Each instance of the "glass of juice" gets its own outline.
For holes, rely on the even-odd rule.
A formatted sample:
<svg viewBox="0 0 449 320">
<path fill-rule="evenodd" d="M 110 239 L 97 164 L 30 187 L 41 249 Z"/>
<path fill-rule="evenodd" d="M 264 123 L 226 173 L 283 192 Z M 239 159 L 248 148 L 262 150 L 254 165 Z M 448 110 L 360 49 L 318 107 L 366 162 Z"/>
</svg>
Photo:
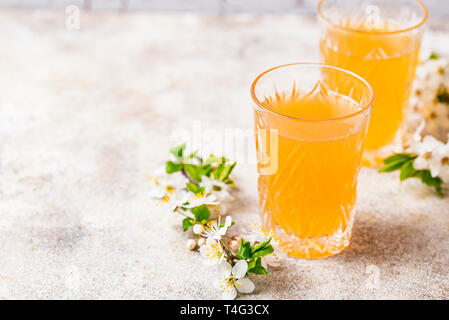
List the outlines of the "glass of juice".
<svg viewBox="0 0 449 320">
<path fill-rule="evenodd" d="M 254 102 L 255 132 L 258 161 L 258 183 L 261 219 L 265 231 L 272 231 L 284 251 L 290 256 L 310 259 L 324 257 L 338 253 L 349 245 L 354 217 L 354 207 L 356 200 L 357 179 L 374 96 L 372 88 L 365 80 L 353 73 L 336 67 L 319 64 L 296 63 L 273 68 L 259 75 L 252 84 L 251 93 Z"/>
<path fill-rule="evenodd" d="M 377 166 L 402 143 L 402 122 L 411 92 L 411 88 L 419 55 L 420 45 L 425 23 L 428 15 L 426 7 L 419 0 L 320 0 L 318 7 L 318 13 L 320 24 L 320 50 L 322 63 L 335 66 L 349 70 L 361 76 L 371 84 L 376 95 L 376 100 L 372 113 L 363 159 L 363 164 L 369 166 Z"/>
</svg>

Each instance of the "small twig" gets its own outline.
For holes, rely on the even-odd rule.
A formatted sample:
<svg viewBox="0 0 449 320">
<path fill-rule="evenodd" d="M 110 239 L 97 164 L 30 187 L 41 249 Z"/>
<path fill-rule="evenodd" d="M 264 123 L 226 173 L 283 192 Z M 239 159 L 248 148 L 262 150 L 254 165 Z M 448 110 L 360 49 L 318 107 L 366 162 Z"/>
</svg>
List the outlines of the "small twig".
<svg viewBox="0 0 449 320">
<path fill-rule="evenodd" d="M 236 258 L 235 256 L 232 252 L 227 246 L 224 241 L 220 240 L 220 242 L 226 255 L 229 261 L 230 259 L 231 261 L 235 259 Z"/>
<path fill-rule="evenodd" d="M 199 186 L 198 182 L 197 182 L 190 177 L 185 170 L 184 166 L 181 171 L 182 173 L 189 181 L 190 182 L 196 185 L 197 186 Z"/>
<path fill-rule="evenodd" d="M 187 218 L 193 219 L 193 218 L 185 214 L 181 211 L 180 212 L 179 208 L 176 208 L 173 212 L 177 213 Z"/>
</svg>

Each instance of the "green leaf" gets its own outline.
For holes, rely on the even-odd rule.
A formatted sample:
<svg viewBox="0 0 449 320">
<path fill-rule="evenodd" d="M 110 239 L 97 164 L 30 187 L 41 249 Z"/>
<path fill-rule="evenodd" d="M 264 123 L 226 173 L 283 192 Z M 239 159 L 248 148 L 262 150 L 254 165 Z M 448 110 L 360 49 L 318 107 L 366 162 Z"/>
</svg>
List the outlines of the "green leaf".
<svg viewBox="0 0 449 320">
<path fill-rule="evenodd" d="M 214 178 L 214 179 L 219 180 L 224 168 L 224 165 L 223 164 L 219 164 L 212 172 L 212 174 Z"/>
<path fill-rule="evenodd" d="M 257 251 L 252 254 L 253 257 L 262 257 L 270 254 L 273 253 L 274 249 L 273 248 L 271 245 L 267 245 L 267 246 L 262 249 L 261 249 Z"/>
<path fill-rule="evenodd" d="M 442 190 L 443 181 L 438 177 L 432 177 L 430 170 L 425 169 L 423 170 L 415 170 L 412 175 L 412 177 L 419 178 L 425 184 L 430 187 L 434 187 L 437 193 L 441 196 L 443 196 L 443 188 Z"/>
<path fill-rule="evenodd" d="M 259 274 L 268 275 L 268 271 L 262 266 L 261 262 L 261 258 L 260 257 L 252 261 L 255 261 L 255 265 L 251 268 L 248 267 L 248 273 L 249 273 Z"/>
<path fill-rule="evenodd" d="M 378 172 L 391 172 L 400 169 L 400 180 L 403 181 L 409 178 L 419 178 L 425 184 L 430 187 L 434 187 L 438 194 L 442 196 L 443 194 L 443 187 L 442 189 L 443 182 L 440 177 L 432 177 L 431 173 L 428 169 L 422 170 L 416 170 L 413 166 L 413 162 L 417 157 L 416 155 L 407 153 L 399 153 L 391 156 L 383 160 L 385 165 Z M 449 100 L 449 92 L 448 94 L 448 102 Z"/>
<path fill-rule="evenodd" d="M 192 226 L 194 225 L 194 220 L 190 218 L 186 217 L 188 218 L 185 218 L 182 222 L 183 231 L 185 232 L 186 231 Z"/>
<path fill-rule="evenodd" d="M 412 161 L 408 161 L 402 166 L 400 174 L 400 180 L 401 182 L 411 177 L 412 177 L 413 174 L 415 170 L 413 167 L 413 165 Z"/>
<path fill-rule="evenodd" d="M 380 171 L 378 172 L 391 172 L 402 168 L 402 166 L 406 164 L 408 162 L 410 162 L 416 158 L 416 156 L 412 154 L 404 153 L 400 153 L 390 156 L 383 160 L 385 166 L 378 170 Z"/>
<path fill-rule="evenodd" d="M 183 159 L 183 154 L 186 147 L 186 143 L 183 143 L 183 144 L 176 146 L 170 149 L 170 153 L 174 156 L 175 156 L 176 159 L 181 160 Z"/>
<path fill-rule="evenodd" d="M 190 164 L 185 164 L 184 168 L 187 174 L 194 180 L 198 182 L 201 182 L 202 180 L 201 175 L 202 177 L 202 167 L 196 165 Z"/>
<path fill-rule="evenodd" d="M 226 162 L 226 158 L 224 157 L 217 157 L 212 154 L 211 154 L 207 160 L 206 159 L 206 164 L 224 164 Z"/>
<path fill-rule="evenodd" d="M 416 155 L 408 153 L 397 153 L 388 157 L 383 160 L 384 164 L 387 164 L 401 160 L 405 161 L 412 160 L 416 158 Z"/>
<path fill-rule="evenodd" d="M 201 167 L 203 168 L 201 169 L 202 173 L 200 173 L 204 176 L 208 176 L 209 177 L 211 172 L 212 172 L 213 169 L 212 169 L 211 165 L 208 164 Z"/>
<path fill-rule="evenodd" d="M 247 271 L 255 274 L 262 274 L 268 276 L 269 274 L 267 270 L 262 266 L 257 266 L 253 267 L 250 271 Z"/>
<path fill-rule="evenodd" d="M 210 215 L 210 212 L 208 207 L 206 207 L 208 206 L 204 204 L 202 205 L 191 209 L 191 211 L 194 215 L 196 220 L 199 221 L 205 220 L 209 219 Z"/>
<path fill-rule="evenodd" d="M 211 155 L 208 160 L 207 162 L 210 163 L 218 164 L 212 171 L 211 173 L 214 179 L 225 182 L 227 181 L 229 176 L 236 165 L 236 161 L 232 164 L 227 164 L 228 160 L 229 159 L 223 158 L 225 157 L 218 158 Z"/>
<path fill-rule="evenodd" d="M 380 169 L 379 170 L 380 173 L 385 172 L 391 172 L 396 170 L 401 169 L 401 168 L 405 163 L 405 162 L 401 160 L 396 160 L 398 161 L 395 161 L 385 165 L 385 166 Z"/>
<path fill-rule="evenodd" d="M 189 155 L 188 154 L 187 159 L 193 159 L 193 158 L 198 160 L 199 163 L 203 163 L 203 159 L 199 156 L 198 157 L 198 153 L 199 151 L 197 150 L 195 151 Z"/>
<path fill-rule="evenodd" d="M 248 264 L 248 272 L 250 272 L 250 270 L 256 266 L 256 263 L 257 259 L 253 259 L 249 261 Z"/>
<path fill-rule="evenodd" d="M 263 242 L 258 244 L 255 246 L 253 246 L 251 251 L 254 252 L 262 249 L 266 247 L 271 241 L 271 236 L 270 238 Z"/>
<path fill-rule="evenodd" d="M 187 184 L 186 182 L 186 186 L 189 191 L 194 193 L 197 194 L 202 193 L 206 190 L 205 189 L 204 187 L 200 187 L 196 185 L 193 183 L 188 182 Z"/>
<path fill-rule="evenodd" d="M 250 242 L 246 241 L 244 241 L 243 238 L 240 244 L 240 249 L 238 253 L 237 252 L 237 257 L 242 260 L 249 259 L 251 258 L 251 247 Z"/>
<path fill-rule="evenodd" d="M 166 163 L 166 167 L 165 169 L 167 174 L 170 174 L 181 171 L 182 169 L 182 164 L 178 164 L 171 161 L 167 161 Z"/>
<path fill-rule="evenodd" d="M 438 194 L 441 196 L 443 195 L 442 186 L 443 182 L 441 178 L 437 177 L 432 177 L 430 170 L 424 169 L 426 170 L 421 170 L 417 171 L 417 176 L 420 177 L 423 183 L 431 187 L 434 187 Z"/>
<path fill-rule="evenodd" d="M 235 162 L 231 165 L 229 165 L 225 166 L 224 170 L 222 171 L 220 175 L 220 179 L 221 181 L 225 181 L 229 176 L 232 171 L 236 165 L 236 162 Z"/>
<path fill-rule="evenodd" d="M 433 51 L 429 57 L 429 60 L 436 60 L 440 58 L 440 56 L 436 53 L 434 52 Z"/>
</svg>

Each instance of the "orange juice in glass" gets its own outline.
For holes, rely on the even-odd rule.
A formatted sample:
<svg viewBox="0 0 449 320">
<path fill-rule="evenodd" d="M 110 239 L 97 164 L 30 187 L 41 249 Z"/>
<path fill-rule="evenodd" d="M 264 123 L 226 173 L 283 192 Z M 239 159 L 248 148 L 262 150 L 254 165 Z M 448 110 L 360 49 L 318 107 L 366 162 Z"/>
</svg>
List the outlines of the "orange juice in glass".
<svg viewBox="0 0 449 320">
<path fill-rule="evenodd" d="M 352 73 L 339 68 L 318 64 L 303 64 L 299 63 L 282 66 L 268 70 L 256 78 L 251 87 L 251 92 L 254 103 L 256 145 L 258 154 L 258 183 L 261 219 L 265 229 L 274 232 L 280 242 L 282 249 L 290 256 L 310 259 L 324 257 L 338 253 L 349 245 L 354 217 L 357 181 L 367 129 L 374 97 L 371 86 L 362 78 Z"/>
<path fill-rule="evenodd" d="M 427 11 L 424 5 L 418 0 L 321 0 L 318 6 L 318 12 L 320 23 L 320 48 L 322 63 L 350 70 L 366 79 L 372 86 L 376 95 L 376 101 L 373 109 L 365 148 L 364 165 L 373 166 L 379 165 L 382 159 L 391 154 L 397 144 L 401 144 L 401 127 L 404 116 L 404 111 L 407 107 L 419 54 L 421 40 L 425 23 L 427 19 Z"/>
</svg>

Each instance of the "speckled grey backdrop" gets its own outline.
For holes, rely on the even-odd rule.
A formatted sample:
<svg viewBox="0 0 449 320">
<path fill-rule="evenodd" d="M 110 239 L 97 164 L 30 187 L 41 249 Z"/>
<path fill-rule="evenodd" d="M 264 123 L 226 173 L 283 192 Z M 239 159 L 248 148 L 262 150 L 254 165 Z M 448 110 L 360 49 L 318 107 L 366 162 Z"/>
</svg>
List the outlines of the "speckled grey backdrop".
<svg viewBox="0 0 449 320">
<path fill-rule="evenodd" d="M 179 230 L 180 219 L 149 199 L 147 175 L 165 159 L 173 129 L 192 130 L 193 121 L 200 118 L 203 128 L 252 128 L 252 118 L 249 86 L 252 79 L 267 67 L 295 61 L 317 60 L 317 31 L 314 19 L 297 16 L 210 15 L 131 13 L 81 13 L 81 30 L 67 30 L 64 26 L 66 15 L 62 12 L 32 11 L 1 11 L 0 16 L 1 66 L 0 81 L 0 298 L 127 298 L 150 299 L 185 298 L 204 299 L 220 297 L 210 284 L 215 274 L 199 262 L 198 254 L 185 249 L 186 236 Z M 339 256 L 317 261 L 288 260 L 268 278 L 254 277 L 257 291 L 244 297 L 249 299 L 416 298 L 449 298 L 449 198 L 441 199 L 425 188 L 412 181 L 400 184 L 396 175 L 381 175 L 371 169 L 363 169 L 360 176 L 358 214 L 351 246 Z M 257 220 L 256 174 L 254 165 L 242 164 L 235 172 L 240 189 L 232 214 L 238 224 L 253 225 Z M 447 34 L 429 33 L 426 40 L 445 52 L 448 38 Z M 380 270 L 377 288 L 367 286 L 372 270 Z"/>
</svg>

